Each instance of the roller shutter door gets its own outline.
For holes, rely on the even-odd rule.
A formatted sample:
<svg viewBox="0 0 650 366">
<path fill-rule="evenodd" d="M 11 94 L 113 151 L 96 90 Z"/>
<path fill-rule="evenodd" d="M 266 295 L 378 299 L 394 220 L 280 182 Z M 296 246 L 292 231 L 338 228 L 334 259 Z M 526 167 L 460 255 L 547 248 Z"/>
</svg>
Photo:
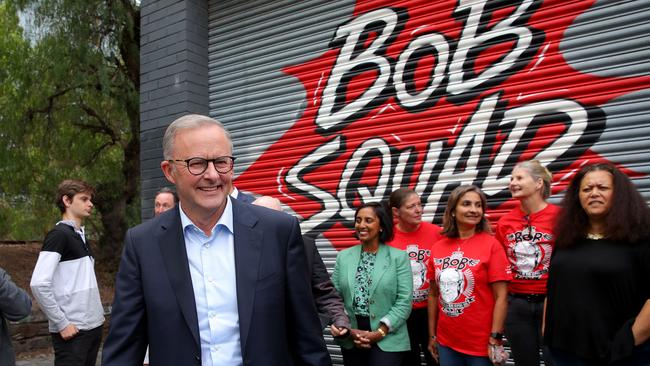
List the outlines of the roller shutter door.
<svg viewBox="0 0 650 366">
<path fill-rule="evenodd" d="M 554 172 L 553 201 L 558 201 L 568 181 L 581 165 L 598 160 L 614 161 L 633 177 L 646 200 L 650 200 L 650 118 L 650 3 L 646 1 L 451 1 L 358 1 L 209 1 L 210 114 L 228 125 L 235 143 L 237 186 L 245 191 L 278 197 L 288 211 L 300 218 L 303 232 L 318 236 L 319 250 L 331 271 L 338 250 L 356 244 L 351 232 L 354 209 L 359 202 L 383 199 L 394 189 L 407 185 L 422 194 L 426 219 L 439 224 L 449 192 L 459 184 L 477 184 L 488 194 L 490 219 L 495 220 L 513 206 L 506 188 L 512 167 L 517 161 L 538 158 Z"/>
</svg>

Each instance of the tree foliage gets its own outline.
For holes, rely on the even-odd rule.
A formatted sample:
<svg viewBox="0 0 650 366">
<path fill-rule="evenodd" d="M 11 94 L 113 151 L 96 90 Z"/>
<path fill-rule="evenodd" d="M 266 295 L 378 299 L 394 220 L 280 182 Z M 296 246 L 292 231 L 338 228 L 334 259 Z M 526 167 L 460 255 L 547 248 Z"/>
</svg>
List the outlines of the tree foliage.
<svg viewBox="0 0 650 366">
<path fill-rule="evenodd" d="M 12 212 L 3 212 L 0 217 L 11 216 L 6 227 L 0 226 L 0 234 L 7 238 L 26 239 L 42 238 L 43 233 L 56 222 L 58 214 L 52 203 L 56 187 L 61 180 L 69 178 L 85 179 L 96 187 L 95 214 L 90 224 L 98 242 L 100 259 L 116 264 L 126 228 L 139 218 L 139 125 L 138 105 L 139 75 L 139 6 L 132 0 L 6 0 L 0 3 L 0 33 L 0 111 L 0 142 L 4 147 L 0 169 L 0 211 L 10 207 Z M 16 15 L 19 10 L 31 25 L 26 37 Z"/>
</svg>

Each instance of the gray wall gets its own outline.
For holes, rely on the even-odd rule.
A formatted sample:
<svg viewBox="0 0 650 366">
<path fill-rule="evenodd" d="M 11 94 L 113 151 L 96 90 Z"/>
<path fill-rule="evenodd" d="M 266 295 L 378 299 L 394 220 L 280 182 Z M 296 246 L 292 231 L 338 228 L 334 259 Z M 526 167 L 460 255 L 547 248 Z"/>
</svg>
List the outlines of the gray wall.
<svg viewBox="0 0 650 366">
<path fill-rule="evenodd" d="M 162 158 L 162 137 L 167 126 L 176 118 L 188 113 L 208 114 L 208 54 L 207 27 L 208 23 L 207 2 L 203 0 L 169 0 L 145 1 L 141 3 L 140 116 L 141 122 L 141 179 L 142 219 L 150 218 L 153 213 L 153 196 L 158 189 L 169 184 L 164 177 L 159 165 Z"/>
</svg>

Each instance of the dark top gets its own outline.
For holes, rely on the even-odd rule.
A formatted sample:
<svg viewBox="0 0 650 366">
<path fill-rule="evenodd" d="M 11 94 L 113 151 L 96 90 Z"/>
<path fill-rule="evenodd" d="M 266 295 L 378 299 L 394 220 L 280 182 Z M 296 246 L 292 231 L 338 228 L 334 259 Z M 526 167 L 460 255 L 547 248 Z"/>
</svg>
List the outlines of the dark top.
<svg viewBox="0 0 650 366">
<path fill-rule="evenodd" d="M 14 321 L 17 321 L 29 315 L 31 311 L 31 300 L 28 294 L 22 289 L 15 285 L 10 276 L 6 273 L 4 269 L 0 268 L 0 365 L 7 366 L 11 366 L 15 365 L 15 358 L 10 335 L 6 319 Z"/>
<path fill-rule="evenodd" d="M 240 190 L 238 190 L 238 195 L 236 199 L 237 199 L 240 201 L 247 203 L 251 203 L 251 204 L 255 201 L 255 197 Z"/>
<path fill-rule="evenodd" d="M 55 252 L 61 256 L 59 262 L 72 261 L 88 256 L 93 258 L 93 255 L 90 247 L 75 230 L 73 227 L 64 223 L 58 223 L 46 236 L 43 243 L 42 251 Z"/>
<path fill-rule="evenodd" d="M 313 238 L 307 236 L 303 236 L 303 240 L 307 257 L 308 271 L 311 275 L 311 283 L 314 300 L 321 319 L 321 325 L 324 327 L 329 324 L 334 324 L 335 326 L 350 329 L 350 322 L 346 313 L 343 302 L 332 282 L 328 273 L 325 265 L 319 253 Z"/>
<path fill-rule="evenodd" d="M 604 363 L 620 360 L 632 352 L 634 344 L 631 328 L 634 319 L 650 296 L 650 248 L 647 240 L 638 245 L 616 243 L 606 239 L 600 240 L 585 239 L 570 248 L 556 248 L 551 260 L 548 290 L 545 336 L 545 343 L 552 347 L 568 351 L 588 360 L 594 360 L 593 364 Z"/>
</svg>

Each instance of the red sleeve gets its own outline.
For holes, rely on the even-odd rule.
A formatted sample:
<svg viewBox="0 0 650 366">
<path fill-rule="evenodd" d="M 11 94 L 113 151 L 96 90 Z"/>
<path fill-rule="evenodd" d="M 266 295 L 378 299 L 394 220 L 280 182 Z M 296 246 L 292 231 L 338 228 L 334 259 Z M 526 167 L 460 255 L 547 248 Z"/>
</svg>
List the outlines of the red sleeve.
<svg viewBox="0 0 650 366">
<path fill-rule="evenodd" d="M 500 281 L 510 281 L 512 278 L 511 270 L 505 252 L 501 243 L 494 238 L 490 244 L 490 259 L 488 271 L 488 279 L 489 283 Z"/>
<path fill-rule="evenodd" d="M 426 273 L 426 277 L 429 282 L 435 280 L 435 274 L 434 257 L 432 252 L 431 255 L 427 261 L 426 264 L 427 269 Z"/>
<path fill-rule="evenodd" d="M 426 276 L 428 281 L 434 281 L 435 279 L 435 264 L 434 266 L 435 249 L 434 249 L 437 243 L 441 241 L 445 238 L 443 235 L 439 235 L 433 243 L 431 248 L 431 252 L 429 258 L 429 259 L 426 264 L 427 268 L 427 274 Z M 439 233 L 439 230 L 436 230 L 437 233 Z"/>
<path fill-rule="evenodd" d="M 434 240 L 433 238 L 434 243 L 440 240 L 444 237 L 441 233 L 442 229 L 441 227 L 432 224 L 432 225 L 434 228 Z"/>
<path fill-rule="evenodd" d="M 502 220 L 499 220 L 497 223 L 495 233 L 495 237 L 498 242 L 502 245 L 505 243 L 504 236 L 501 229 L 502 227 Z"/>
</svg>

